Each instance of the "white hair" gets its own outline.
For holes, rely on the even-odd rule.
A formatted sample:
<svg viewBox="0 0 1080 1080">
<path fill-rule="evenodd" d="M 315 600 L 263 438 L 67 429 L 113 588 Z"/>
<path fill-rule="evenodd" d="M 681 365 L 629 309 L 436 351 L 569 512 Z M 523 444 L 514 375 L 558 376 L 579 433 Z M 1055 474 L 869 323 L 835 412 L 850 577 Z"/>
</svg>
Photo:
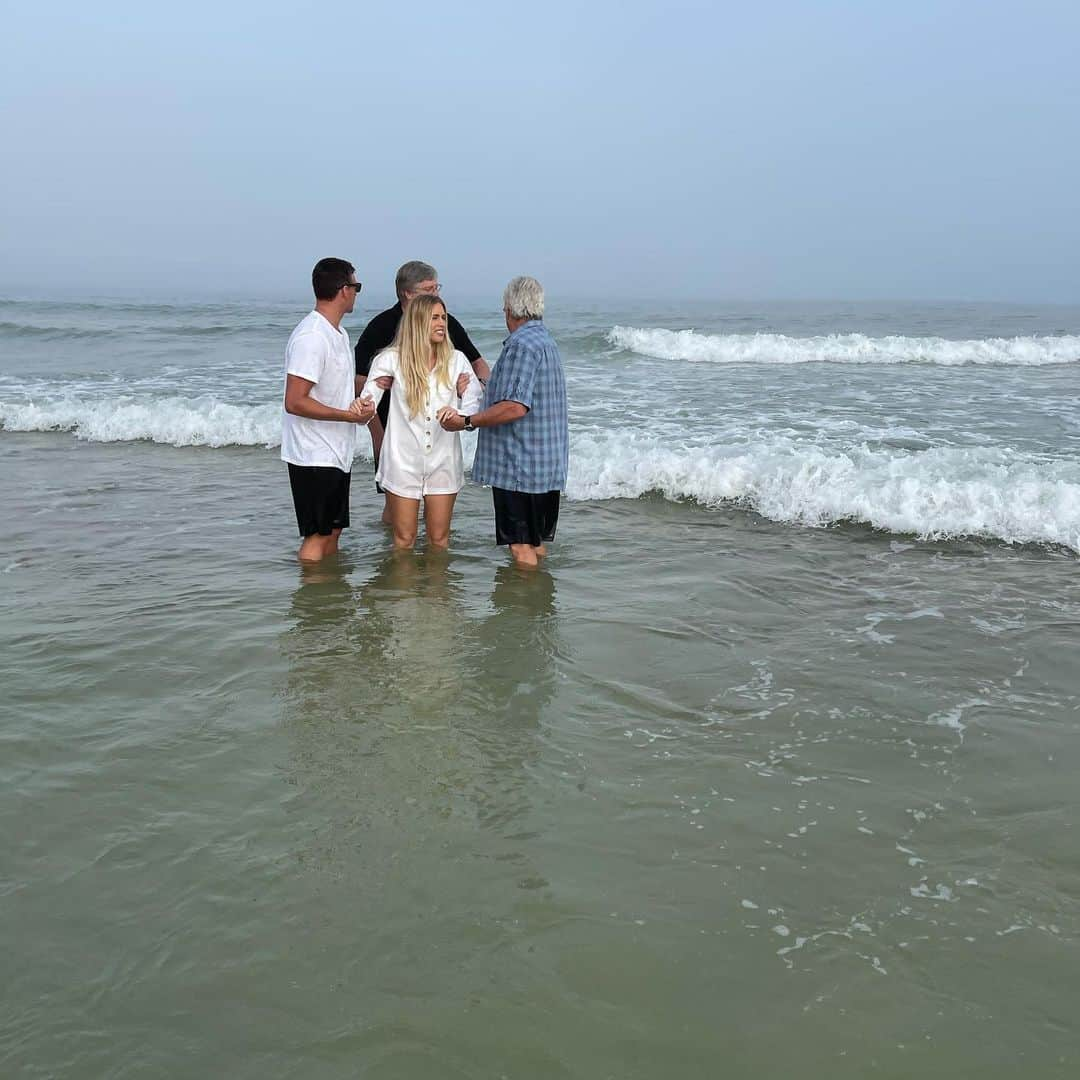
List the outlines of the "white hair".
<svg viewBox="0 0 1080 1080">
<path fill-rule="evenodd" d="M 543 317 L 544 307 L 544 291 L 542 285 L 534 278 L 526 276 L 518 276 L 510 281 L 503 294 L 503 307 L 514 319 L 539 319 Z"/>
</svg>

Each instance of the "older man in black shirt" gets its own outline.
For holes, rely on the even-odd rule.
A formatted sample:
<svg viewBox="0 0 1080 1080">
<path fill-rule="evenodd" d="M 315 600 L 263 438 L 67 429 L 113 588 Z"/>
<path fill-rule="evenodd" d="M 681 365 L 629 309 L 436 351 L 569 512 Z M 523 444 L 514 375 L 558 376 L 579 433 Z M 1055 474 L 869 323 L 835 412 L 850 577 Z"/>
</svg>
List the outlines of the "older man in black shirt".
<svg viewBox="0 0 1080 1080">
<path fill-rule="evenodd" d="M 438 294 L 441 288 L 435 268 L 422 261 L 410 261 L 400 267 L 394 280 L 398 302 L 372 318 L 363 331 L 355 347 L 356 395 L 360 395 L 375 355 L 391 344 L 396 334 L 404 309 L 413 298 L 422 294 Z M 447 319 L 449 336 L 452 346 L 464 354 L 482 384 L 486 384 L 490 371 L 489 366 L 460 323 L 448 312 Z M 377 467 L 389 409 L 390 397 L 385 393 L 379 403 L 377 415 L 369 424 L 375 461 Z"/>
</svg>

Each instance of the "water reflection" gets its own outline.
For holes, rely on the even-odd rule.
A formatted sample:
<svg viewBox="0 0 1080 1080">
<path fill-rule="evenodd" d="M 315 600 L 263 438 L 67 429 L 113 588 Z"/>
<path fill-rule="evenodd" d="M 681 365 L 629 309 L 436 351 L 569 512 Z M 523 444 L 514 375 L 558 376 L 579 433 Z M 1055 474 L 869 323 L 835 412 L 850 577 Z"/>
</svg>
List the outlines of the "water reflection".
<svg viewBox="0 0 1080 1080">
<path fill-rule="evenodd" d="M 555 583 L 547 572 L 500 567 L 486 589 L 479 589 L 475 566 L 442 554 L 388 553 L 365 584 L 352 585 L 344 568 L 326 567 L 304 575 L 291 600 L 292 627 L 280 639 L 288 670 L 283 691 L 286 721 L 292 742 L 294 783 L 299 790 L 291 808 L 310 816 L 319 829 L 319 863 L 352 861 L 342 853 L 377 833 L 390 848 L 412 843 L 433 830 L 464 829 L 474 847 L 477 821 L 493 844 L 531 810 L 532 767 L 540 755 L 543 715 L 556 689 L 557 615 Z M 519 855 L 500 848 L 498 858 Z"/>
<path fill-rule="evenodd" d="M 382 722 L 409 729 L 445 724 L 466 681 L 466 662 L 469 652 L 469 623 L 466 615 L 464 579 L 447 554 L 404 552 L 388 553 L 360 594 L 361 624 L 355 668 L 368 705 L 380 708 Z"/>
<path fill-rule="evenodd" d="M 356 591 L 348 580 L 346 564 L 340 559 L 331 559 L 312 567 L 301 567 L 299 584 L 293 594 L 289 614 L 293 626 L 282 636 L 282 650 L 288 661 L 286 683 L 282 693 L 288 719 L 332 718 L 352 712 L 353 698 L 349 690 L 347 676 L 355 649 L 355 616 L 357 605 Z"/>
<path fill-rule="evenodd" d="M 482 754 L 482 770 L 477 777 L 471 795 L 486 828 L 502 827 L 527 815 L 530 805 L 529 767 L 539 756 L 544 711 L 554 695 L 556 685 L 555 664 L 558 636 L 555 580 L 544 570 L 522 570 L 510 565 L 499 567 L 490 596 L 490 613 L 476 624 L 470 656 L 469 696 L 472 735 Z"/>
</svg>

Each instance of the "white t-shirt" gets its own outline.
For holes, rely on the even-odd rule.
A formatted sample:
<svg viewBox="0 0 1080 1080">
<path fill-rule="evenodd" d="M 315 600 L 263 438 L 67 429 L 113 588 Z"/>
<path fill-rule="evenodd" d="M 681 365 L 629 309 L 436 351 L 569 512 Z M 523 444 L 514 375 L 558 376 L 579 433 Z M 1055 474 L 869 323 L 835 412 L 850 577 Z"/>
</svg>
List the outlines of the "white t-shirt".
<svg viewBox="0 0 1080 1080">
<path fill-rule="evenodd" d="M 346 410 L 355 398 L 355 366 L 347 331 L 335 329 L 323 315 L 313 310 L 299 323 L 290 336 L 286 351 L 286 375 L 295 375 L 314 383 L 310 393 L 311 398 L 330 407 Z M 283 412 L 281 459 L 295 465 L 334 467 L 350 473 L 355 449 L 358 424 L 312 419 Z"/>
<path fill-rule="evenodd" d="M 459 433 L 444 430 L 435 417 L 442 406 L 449 405 L 468 416 L 477 411 L 483 390 L 466 358 L 455 349 L 450 364 L 450 386 L 437 385 L 434 373 L 429 375 L 427 406 L 416 416 L 409 415 L 397 350 L 388 349 L 374 357 L 362 395 L 373 399 L 377 405 L 383 392 L 375 383 L 380 376 L 393 376 L 395 381 L 391 389 L 390 413 L 379 459 L 377 478 L 383 487 L 398 496 L 415 499 L 428 495 L 457 493 L 464 484 L 464 468 Z M 456 390 L 457 378 L 464 373 L 471 379 L 465 393 L 459 400 Z"/>
</svg>

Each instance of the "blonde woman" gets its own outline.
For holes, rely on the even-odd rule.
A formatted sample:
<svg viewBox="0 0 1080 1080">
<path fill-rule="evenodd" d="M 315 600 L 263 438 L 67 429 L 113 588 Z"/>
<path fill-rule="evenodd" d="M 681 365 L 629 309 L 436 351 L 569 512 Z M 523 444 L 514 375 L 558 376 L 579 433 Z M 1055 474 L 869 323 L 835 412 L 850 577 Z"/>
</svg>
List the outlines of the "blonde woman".
<svg viewBox="0 0 1080 1080">
<path fill-rule="evenodd" d="M 424 500 L 426 535 L 432 548 L 447 548 L 454 501 L 465 480 L 459 434 L 443 430 L 438 421 L 439 410 L 450 405 L 466 416 L 477 410 L 483 390 L 464 354 L 454 349 L 448 336 L 446 307 L 439 297 L 426 294 L 415 297 L 404 311 L 394 342 L 374 358 L 361 398 L 378 404 L 385 391 L 378 384 L 379 378 L 391 376 L 390 415 L 375 477 L 387 493 L 395 548 L 412 548 L 417 538 L 420 499 Z"/>
</svg>

